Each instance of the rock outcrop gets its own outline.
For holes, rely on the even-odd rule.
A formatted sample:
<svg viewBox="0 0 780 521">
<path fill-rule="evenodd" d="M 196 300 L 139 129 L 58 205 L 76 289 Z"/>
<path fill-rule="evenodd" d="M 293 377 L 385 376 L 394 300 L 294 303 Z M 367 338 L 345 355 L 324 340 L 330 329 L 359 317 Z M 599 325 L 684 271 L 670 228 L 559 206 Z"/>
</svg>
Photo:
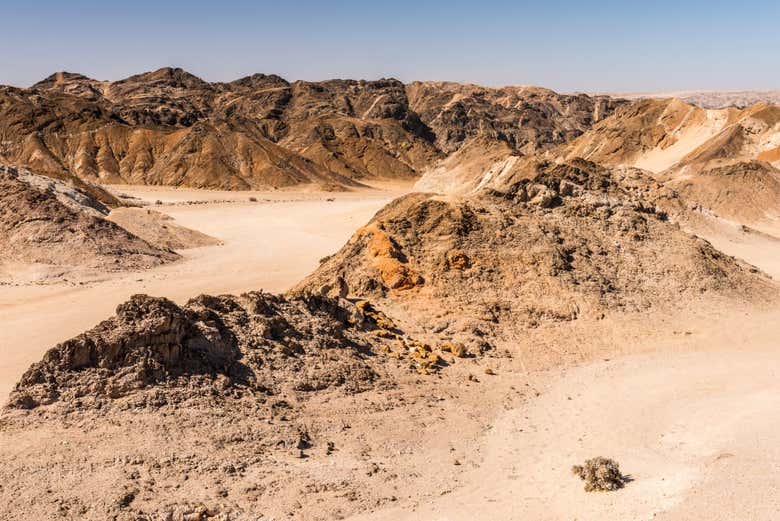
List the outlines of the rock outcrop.
<svg viewBox="0 0 780 521">
<path fill-rule="evenodd" d="M 366 388 L 378 375 L 369 356 L 376 337 L 369 332 L 377 327 L 373 320 L 349 302 L 317 297 L 290 300 L 268 294 L 255 292 L 237 296 L 199 296 L 181 307 L 166 299 L 137 295 L 117 308 L 116 315 L 88 331 L 49 350 L 42 360 L 26 372 L 10 396 L 9 405 L 14 408 L 33 408 L 54 403 L 66 408 L 94 408 L 129 395 L 137 405 L 152 406 L 205 398 L 217 392 L 221 397 L 263 396 L 338 387 L 354 392 Z"/>
</svg>

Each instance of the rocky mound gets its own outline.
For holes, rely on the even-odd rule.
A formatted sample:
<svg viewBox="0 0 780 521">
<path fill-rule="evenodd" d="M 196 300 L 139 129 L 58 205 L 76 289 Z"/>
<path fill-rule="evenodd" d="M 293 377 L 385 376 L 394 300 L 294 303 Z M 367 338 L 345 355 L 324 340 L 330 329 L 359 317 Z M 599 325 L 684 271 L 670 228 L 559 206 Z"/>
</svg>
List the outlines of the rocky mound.
<svg viewBox="0 0 780 521">
<path fill-rule="evenodd" d="M 502 141 L 517 150 L 537 150 L 569 140 L 612 111 L 619 103 L 603 97 L 567 96 L 536 88 L 490 89 L 469 85 L 422 83 L 407 86 L 393 78 L 374 81 L 337 80 L 291 83 L 275 75 L 258 74 L 227 83 L 209 83 L 180 69 L 165 68 L 114 82 L 97 81 L 78 74 L 57 73 L 28 89 L 0 88 L 0 159 L 26 166 L 46 175 L 112 183 L 160 184 L 223 189 L 266 189 L 308 184 L 327 189 L 347 189 L 374 178 L 410 180 L 473 137 Z"/>
<path fill-rule="evenodd" d="M 676 195 L 636 169 L 610 170 L 582 160 L 561 164 L 541 163 L 506 180 L 502 187 L 486 188 L 468 197 L 413 194 L 395 201 L 382 210 L 341 249 L 295 289 L 294 293 L 330 293 L 336 286 L 352 295 L 367 298 L 416 334 L 437 336 L 471 343 L 482 349 L 497 340 L 516 343 L 531 329 L 546 325 L 599 320 L 610 314 L 668 309 L 706 294 L 757 297 L 770 288 L 770 281 L 749 267 L 715 250 L 709 243 L 684 233 L 670 220 L 666 209 L 677 206 Z"/>
<path fill-rule="evenodd" d="M 734 221 L 746 224 L 755 224 L 765 220 L 780 217 L 780 170 L 763 161 L 747 161 L 734 163 L 684 175 L 673 175 L 666 184 L 686 197 L 713 211 L 718 215 Z"/>
<path fill-rule="evenodd" d="M 0 514 L 41 519 L 68 517 L 96 519 L 250 519 L 259 513 L 315 519 L 337 517 L 385 497 L 383 492 L 362 497 L 359 491 L 383 488 L 365 485 L 389 479 L 382 465 L 384 450 L 377 455 L 362 434 L 365 423 L 381 420 L 381 409 L 402 406 L 392 369 L 405 363 L 388 356 L 390 338 L 402 338 L 401 332 L 367 303 L 317 297 L 292 299 L 256 292 L 235 296 L 200 296 L 181 306 L 162 298 L 135 295 L 116 309 L 116 315 L 88 331 L 51 349 L 21 377 L 0 417 L 0 446 L 9 448 L 25 434 L 44 441 L 43 445 L 26 445 L 0 467 L 0 493 L 7 499 Z M 335 504 L 304 506 L 297 500 L 302 490 L 339 494 Z M 52 440 L 61 460 L 38 459 Z M 427 401 L 417 408 L 427 421 Z M 75 478 L 67 480 L 61 473 L 63 468 Z M 91 457 L 105 462 L 94 467 Z M 418 346 L 430 359 L 434 355 Z"/>
<path fill-rule="evenodd" d="M 355 392 L 368 386 L 378 375 L 369 356 L 376 337 L 368 333 L 376 323 L 359 308 L 349 303 L 317 297 L 291 300 L 263 293 L 250 293 L 239 296 L 200 296 L 180 307 L 166 299 L 137 295 L 117 308 L 116 315 L 87 332 L 54 347 L 25 373 L 10 396 L 9 405 L 15 408 L 32 408 L 56 402 L 64 407 L 97 407 L 107 402 L 131 395 L 133 403 L 152 406 L 209 396 L 213 393 L 236 397 L 312 391 L 337 386 Z"/>
<path fill-rule="evenodd" d="M 102 217 L 109 214 L 111 208 L 88 192 L 82 189 L 80 185 L 69 180 L 64 180 L 36 174 L 28 170 L 13 167 L 6 165 L 0 165 L 4 174 L 28 185 L 30 189 L 50 194 L 61 204 L 77 213 L 84 213 L 98 217 Z"/>
<path fill-rule="evenodd" d="M 176 253 L 154 247 L 115 224 L 102 218 L 109 211 L 106 207 L 79 189 L 28 171 L 0 165 L 0 264 L 29 265 L 43 265 L 103 271 L 145 268 L 178 259 Z"/>
</svg>

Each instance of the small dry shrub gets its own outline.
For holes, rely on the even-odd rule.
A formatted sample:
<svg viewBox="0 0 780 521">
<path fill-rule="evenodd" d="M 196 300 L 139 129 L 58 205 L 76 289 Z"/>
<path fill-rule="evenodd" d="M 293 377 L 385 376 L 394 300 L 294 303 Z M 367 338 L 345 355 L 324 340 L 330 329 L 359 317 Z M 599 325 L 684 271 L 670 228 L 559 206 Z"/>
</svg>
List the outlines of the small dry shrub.
<svg viewBox="0 0 780 521">
<path fill-rule="evenodd" d="M 589 492 L 594 491 L 609 491 L 616 490 L 624 486 L 625 478 L 620 472 L 618 463 L 612 459 L 601 457 L 598 457 L 587 460 L 583 466 L 576 465 L 572 467 L 572 473 L 585 481 L 585 490 Z"/>
</svg>

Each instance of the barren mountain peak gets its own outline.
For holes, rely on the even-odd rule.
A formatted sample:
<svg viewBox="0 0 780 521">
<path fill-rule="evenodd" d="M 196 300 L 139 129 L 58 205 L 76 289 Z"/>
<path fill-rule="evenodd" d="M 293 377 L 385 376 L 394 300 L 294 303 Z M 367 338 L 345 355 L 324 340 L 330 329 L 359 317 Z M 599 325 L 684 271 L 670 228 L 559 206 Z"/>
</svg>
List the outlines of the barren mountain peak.
<svg viewBox="0 0 780 521">
<path fill-rule="evenodd" d="M 284 87 L 290 85 L 290 83 L 282 77 L 275 74 L 255 73 L 232 81 L 227 85 L 235 85 L 243 87 L 249 87 L 253 88 L 262 87 L 266 87 L 275 85 Z"/>
<path fill-rule="evenodd" d="M 82 74 L 65 71 L 58 71 L 35 84 L 33 87 L 55 84 L 60 84 L 69 81 L 87 81 L 91 82 L 95 80 Z"/>
<path fill-rule="evenodd" d="M 207 82 L 181 68 L 168 66 L 160 68 L 156 70 L 143 73 L 131 76 L 123 80 L 120 80 L 115 83 L 129 82 L 160 81 L 164 82 L 168 81 L 175 82 L 189 86 L 202 86 L 207 84 Z"/>
</svg>

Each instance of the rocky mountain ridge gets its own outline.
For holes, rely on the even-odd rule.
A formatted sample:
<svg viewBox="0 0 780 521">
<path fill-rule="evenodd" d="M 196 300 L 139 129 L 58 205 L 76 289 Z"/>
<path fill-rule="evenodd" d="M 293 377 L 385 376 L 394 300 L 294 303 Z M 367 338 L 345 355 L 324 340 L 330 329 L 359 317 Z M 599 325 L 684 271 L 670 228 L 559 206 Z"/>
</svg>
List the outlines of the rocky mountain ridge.
<svg viewBox="0 0 780 521">
<path fill-rule="evenodd" d="M 610 98 L 563 95 L 545 89 L 526 87 L 497 89 L 452 83 L 418 82 L 406 85 L 395 79 L 365 80 L 287 81 L 276 75 L 257 74 L 226 83 L 209 83 L 180 69 L 165 68 L 112 82 L 97 81 L 78 74 L 59 72 L 27 89 L 0 87 L 0 159 L 49 175 L 92 182 L 169 185 L 229 189 L 259 189 L 311 184 L 327 189 L 348 189 L 373 178 L 411 180 L 474 137 L 503 142 L 519 152 L 530 153 L 563 143 L 579 135 L 623 103 Z"/>
</svg>

